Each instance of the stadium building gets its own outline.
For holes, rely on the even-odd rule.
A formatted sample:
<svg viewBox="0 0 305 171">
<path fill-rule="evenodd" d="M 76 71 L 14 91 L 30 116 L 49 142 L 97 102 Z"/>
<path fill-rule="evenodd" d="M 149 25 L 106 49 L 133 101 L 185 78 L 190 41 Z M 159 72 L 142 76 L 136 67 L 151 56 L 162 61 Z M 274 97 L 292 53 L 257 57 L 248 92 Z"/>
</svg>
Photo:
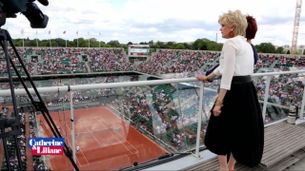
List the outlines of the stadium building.
<svg viewBox="0 0 305 171">
<path fill-rule="evenodd" d="M 0 166 L 2 170 L 15 170 L 19 167 L 23 170 L 73 170 L 72 158 L 79 170 L 217 170 L 215 155 L 208 151 L 203 144 L 209 113 L 216 96 L 219 80 L 212 83 L 203 83 L 196 80 L 194 76 L 198 72 L 205 73 L 219 58 L 219 52 L 199 50 L 188 50 L 158 49 L 155 53 L 150 53 L 148 45 L 130 45 L 127 53 L 120 48 L 16 48 L 23 60 L 22 64 L 14 55 L 13 49 L 9 49 L 12 61 L 21 75 L 22 80 L 18 79 L 15 69 L 11 67 L 14 92 L 14 96 L 11 94 L 6 60 L 0 57 L 0 94 L 1 118 L 19 117 L 21 134 L 11 134 L 16 126 L 1 127 L 1 132 L 4 139 L 0 148 Z M 281 170 L 285 169 L 305 156 L 305 141 L 304 108 L 305 104 L 304 77 L 305 56 L 296 56 L 273 54 L 259 54 L 259 60 L 255 67 L 256 74 L 251 75 L 256 85 L 265 121 L 265 151 L 261 164 L 256 168 L 251 168 L 238 164 L 237 170 L 253 169 L 274 170 Z M 27 144 L 31 138 L 40 137 L 55 137 L 62 136 L 67 147 L 65 153 L 72 155 L 33 155 L 32 150 Z M 24 81 L 33 97 L 30 99 L 21 82 Z M 31 76 L 31 81 L 22 69 L 23 63 L 27 71 Z M 32 103 L 39 101 L 41 96 L 43 104 Z M 14 100 L 17 105 L 17 109 L 13 108 Z M 39 94 L 35 95 L 35 86 Z M 0 56 L 5 56 L 2 50 Z M 30 84 L 32 79 L 34 86 Z"/>
</svg>

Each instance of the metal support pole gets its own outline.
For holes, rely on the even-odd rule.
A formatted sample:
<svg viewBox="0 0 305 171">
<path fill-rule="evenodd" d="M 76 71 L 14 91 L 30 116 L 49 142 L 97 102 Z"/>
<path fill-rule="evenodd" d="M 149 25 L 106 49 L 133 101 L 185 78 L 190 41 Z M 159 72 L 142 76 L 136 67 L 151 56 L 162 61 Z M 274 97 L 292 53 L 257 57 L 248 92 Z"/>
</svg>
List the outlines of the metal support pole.
<svg viewBox="0 0 305 171">
<path fill-rule="evenodd" d="M 200 157 L 199 153 L 200 141 L 201 125 L 202 121 L 203 103 L 203 97 L 204 89 L 204 85 L 201 81 L 200 87 L 199 100 L 199 106 L 198 119 L 197 132 L 196 143 L 195 156 Z"/>
<path fill-rule="evenodd" d="M 265 91 L 264 98 L 263 109 L 262 113 L 263 117 L 263 121 L 265 122 L 265 118 L 266 114 L 267 105 L 269 94 L 269 90 L 270 86 L 271 76 L 267 76 Z"/>
<path fill-rule="evenodd" d="M 177 87 L 178 101 L 179 106 L 179 110 L 181 118 L 184 118 L 182 111 L 181 100 L 180 93 L 178 85 Z M 183 121 L 183 120 L 182 119 L 182 121 Z"/>
<path fill-rule="evenodd" d="M 303 95 L 302 99 L 301 108 L 299 114 L 299 118 L 302 119 L 304 119 L 304 113 L 305 99 L 305 84 L 304 82 Z"/>
<path fill-rule="evenodd" d="M 74 117 L 74 113 L 73 98 L 73 91 L 70 91 L 70 114 L 71 120 L 70 118 L 71 122 L 71 133 L 72 149 L 72 155 L 74 156 L 72 156 L 75 163 L 76 163 L 76 157 L 75 142 L 75 130 Z"/>
</svg>

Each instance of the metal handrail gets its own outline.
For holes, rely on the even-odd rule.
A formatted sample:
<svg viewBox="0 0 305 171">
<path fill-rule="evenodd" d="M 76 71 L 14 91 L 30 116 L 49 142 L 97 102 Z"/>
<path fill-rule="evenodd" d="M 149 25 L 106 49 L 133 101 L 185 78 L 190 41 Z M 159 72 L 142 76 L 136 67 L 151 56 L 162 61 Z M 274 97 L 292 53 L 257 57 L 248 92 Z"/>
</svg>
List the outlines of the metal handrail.
<svg viewBox="0 0 305 171">
<path fill-rule="evenodd" d="M 101 83 L 93 84 L 73 85 L 57 86 L 47 87 L 40 87 L 36 89 L 41 93 L 65 92 L 83 90 L 95 89 L 112 88 L 132 87 L 137 86 L 144 86 L 157 85 L 174 83 L 189 82 L 194 82 L 199 81 L 194 77 L 189 78 L 182 78 L 168 79 L 160 80 L 138 81 L 119 82 L 115 83 Z M 255 77 L 267 76 L 267 84 L 266 86 L 263 106 L 263 116 L 265 119 L 266 107 L 268 103 L 268 97 L 270 82 L 271 77 L 278 75 L 299 74 L 305 73 L 305 70 L 300 70 L 296 71 L 284 71 L 278 72 L 256 73 L 250 76 Z M 201 103 L 199 110 L 198 115 L 197 135 L 195 156 L 199 157 L 200 135 L 201 125 L 202 103 Z M 303 96 L 301 109 L 299 115 L 303 120 L 303 116 L 305 101 L 305 92 L 303 89 Z M 10 90 L 0 90 L 0 97 L 10 96 Z M 26 93 L 23 88 L 15 89 L 15 95 L 25 95 Z M 200 93 L 199 98 L 202 102 L 203 98 L 203 89 L 204 87 L 202 83 L 200 86 Z M 34 92 L 31 88 L 29 90 L 31 93 Z"/>
<path fill-rule="evenodd" d="M 156 85 L 173 83 L 186 82 L 191 82 L 198 81 L 195 77 L 191 77 L 189 78 L 182 78 L 168 79 L 158 80 L 136 81 L 123 82 L 111 83 L 99 83 L 93 84 L 71 85 L 60 86 L 44 87 L 39 87 L 37 88 L 40 93 L 64 92 L 66 92 L 74 90 L 85 90 L 103 88 L 115 88 L 124 87 L 143 86 Z M 251 75 L 252 77 L 269 76 L 284 75 L 293 74 L 297 74 L 305 73 L 305 70 L 299 70 L 297 71 L 289 71 L 273 72 L 259 73 L 255 73 Z M 26 92 L 25 92 L 23 88 L 17 88 L 15 93 L 17 95 L 25 95 Z M 9 96 L 11 95 L 9 90 L 0 90 L 0 96 Z M 30 88 L 29 87 L 30 93 L 34 91 Z"/>
</svg>

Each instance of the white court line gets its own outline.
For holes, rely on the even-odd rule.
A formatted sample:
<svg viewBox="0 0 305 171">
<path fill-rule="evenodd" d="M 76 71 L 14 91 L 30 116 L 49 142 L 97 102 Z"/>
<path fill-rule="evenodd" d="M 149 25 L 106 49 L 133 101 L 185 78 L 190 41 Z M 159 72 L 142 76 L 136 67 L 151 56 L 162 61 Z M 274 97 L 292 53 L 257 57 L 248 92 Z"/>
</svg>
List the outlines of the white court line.
<svg viewBox="0 0 305 171">
<path fill-rule="evenodd" d="M 137 148 L 127 141 L 126 142 L 127 145 L 128 143 L 128 146 L 122 143 L 120 144 L 124 145 L 125 149 L 126 149 L 128 150 L 130 154 L 137 154 L 139 153 L 139 149 L 138 151 Z M 126 139 L 126 137 L 124 137 L 114 131 L 113 131 L 117 136 L 114 137 L 120 137 L 123 139 L 124 138 Z M 105 109 L 107 110 L 116 116 L 118 116 L 113 113 L 113 112 L 106 107 Z M 122 121 L 122 119 L 118 117 L 120 121 L 121 119 Z M 120 139 L 118 138 L 117 139 L 120 141 Z M 132 152 L 133 149 L 135 152 Z M 129 124 L 125 124 L 128 125 L 129 128 Z M 103 120 L 102 122 L 104 122 Z M 123 122 L 125 122 L 124 120 Z M 122 129 L 121 127 L 120 129 Z M 129 148 L 130 147 L 132 148 Z"/>
</svg>

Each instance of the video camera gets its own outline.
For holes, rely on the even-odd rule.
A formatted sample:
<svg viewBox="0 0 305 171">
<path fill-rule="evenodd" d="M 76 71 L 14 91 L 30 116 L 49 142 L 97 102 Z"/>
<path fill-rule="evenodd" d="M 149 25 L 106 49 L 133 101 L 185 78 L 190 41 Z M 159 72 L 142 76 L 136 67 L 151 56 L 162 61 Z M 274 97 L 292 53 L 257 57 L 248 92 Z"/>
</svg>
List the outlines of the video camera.
<svg viewBox="0 0 305 171">
<path fill-rule="evenodd" d="M 5 24 L 6 20 L 6 18 L 14 18 L 16 17 L 16 13 L 21 12 L 29 21 L 32 28 L 44 28 L 47 26 L 48 20 L 48 16 L 42 13 L 40 9 L 38 7 L 34 2 L 36 0 L 0 0 L 0 27 Z M 42 5 L 46 6 L 49 4 L 48 0 L 38 0 Z"/>
</svg>

